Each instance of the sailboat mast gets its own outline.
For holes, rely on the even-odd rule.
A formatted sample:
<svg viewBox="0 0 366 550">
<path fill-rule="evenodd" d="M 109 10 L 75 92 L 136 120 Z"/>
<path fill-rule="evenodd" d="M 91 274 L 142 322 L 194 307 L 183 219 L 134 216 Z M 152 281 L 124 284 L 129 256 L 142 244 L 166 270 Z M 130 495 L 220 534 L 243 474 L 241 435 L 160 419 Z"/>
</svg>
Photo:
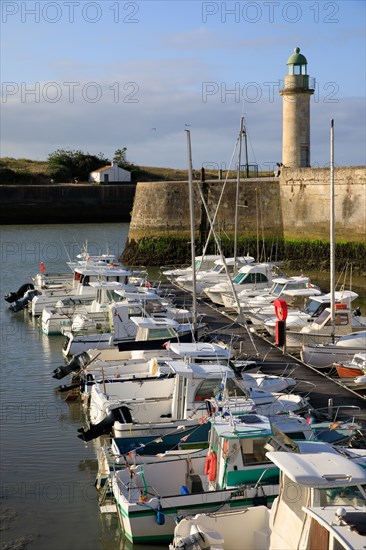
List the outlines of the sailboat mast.
<svg viewBox="0 0 366 550">
<path fill-rule="evenodd" d="M 334 176 L 334 119 L 331 119 L 330 138 L 330 282 L 331 304 L 331 331 L 332 339 L 334 342 L 335 330 L 335 203 Z"/>
<path fill-rule="evenodd" d="M 237 181 L 236 190 L 235 211 L 234 234 L 234 264 L 235 272 L 237 269 L 238 262 L 237 257 L 237 250 L 238 228 L 238 219 L 239 197 L 240 179 L 241 163 L 242 141 L 243 129 L 244 121 L 244 117 L 241 117 L 239 137 L 239 151 L 238 158 Z"/>
<path fill-rule="evenodd" d="M 194 207 L 193 180 L 192 154 L 191 149 L 191 144 L 190 131 L 186 129 L 187 135 L 187 142 L 188 164 L 189 197 L 190 219 L 191 243 L 191 254 L 192 270 L 193 302 L 192 306 L 193 328 L 193 332 L 195 333 L 197 326 L 197 319 L 196 296 L 196 285 L 195 248 L 195 230 Z"/>
</svg>

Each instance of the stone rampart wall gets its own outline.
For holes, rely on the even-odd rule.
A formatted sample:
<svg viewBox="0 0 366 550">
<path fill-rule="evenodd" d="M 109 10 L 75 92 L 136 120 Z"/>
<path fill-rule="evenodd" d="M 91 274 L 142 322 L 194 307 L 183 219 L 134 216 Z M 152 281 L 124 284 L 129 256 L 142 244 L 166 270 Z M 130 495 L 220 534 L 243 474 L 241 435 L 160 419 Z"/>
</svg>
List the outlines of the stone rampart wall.
<svg viewBox="0 0 366 550">
<path fill-rule="evenodd" d="M 288 239 L 314 240 L 312 239 L 329 240 L 330 200 L 330 170 L 306 168 L 302 169 L 288 169 L 284 168 L 280 178 L 241 180 L 239 193 L 238 226 L 240 236 L 281 237 Z M 176 236 L 190 236 L 190 226 L 188 190 L 188 182 L 169 182 L 143 183 L 137 185 L 129 235 L 129 239 L 139 240 L 143 237 Z M 365 240 L 366 196 L 366 167 L 344 167 L 335 169 L 335 227 L 337 240 L 360 241 Z M 203 183 L 194 182 L 195 204 L 195 224 L 197 232 L 208 233 L 209 227 L 198 189 L 200 187 L 205 198 L 211 218 L 215 216 L 215 210 L 220 199 L 224 182 L 216 180 Z M 228 181 L 222 196 L 216 219 L 216 232 L 233 236 L 235 220 L 236 181 Z"/>
</svg>

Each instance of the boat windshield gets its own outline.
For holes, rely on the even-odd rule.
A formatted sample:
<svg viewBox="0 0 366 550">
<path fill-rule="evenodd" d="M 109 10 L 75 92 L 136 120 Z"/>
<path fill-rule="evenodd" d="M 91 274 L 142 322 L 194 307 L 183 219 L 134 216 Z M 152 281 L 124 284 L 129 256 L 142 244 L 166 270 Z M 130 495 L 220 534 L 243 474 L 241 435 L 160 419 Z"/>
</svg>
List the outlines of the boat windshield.
<svg viewBox="0 0 366 550">
<path fill-rule="evenodd" d="M 216 396 L 219 392 L 222 381 L 222 378 L 213 378 L 204 380 L 200 383 L 197 389 L 195 394 L 194 401 L 203 401 L 209 399 Z M 244 392 L 232 379 L 228 379 L 226 383 L 226 389 L 229 397 L 246 396 Z"/>
<path fill-rule="evenodd" d="M 271 293 L 275 296 L 279 296 L 282 292 L 286 285 L 285 283 L 277 283 L 275 287 Z"/>
<path fill-rule="evenodd" d="M 313 316 L 320 308 L 324 308 L 329 306 L 329 304 L 325 304 L 316 300 L 312 299 L 310 299 L 308 303 L 306 305 L 303 311 L 311 316 Z"/>
<path fill-rule="evenodd" d="M 366 498 L 365 489 L 360 486 L 351 486 L 347 487 L 340 487 L 329 489 L 320 489 L 320 506 L 333 505 L 339 505 L 366 506 Z"/>
<path fill-rule="evenodd" d="M 323 325 L 325 322 L 325 326 L 330 326 L 331 324 L 331 315 L 329 309 L 325 309 L 314 321 L 314 324 L 319 325 Z M 348 312 L 344 311 L 338 311 L 340 312 L 335 312 L 335 324 L 336 326 L 345 325 L 349 324 L 349 317 Z"/>
</svg>

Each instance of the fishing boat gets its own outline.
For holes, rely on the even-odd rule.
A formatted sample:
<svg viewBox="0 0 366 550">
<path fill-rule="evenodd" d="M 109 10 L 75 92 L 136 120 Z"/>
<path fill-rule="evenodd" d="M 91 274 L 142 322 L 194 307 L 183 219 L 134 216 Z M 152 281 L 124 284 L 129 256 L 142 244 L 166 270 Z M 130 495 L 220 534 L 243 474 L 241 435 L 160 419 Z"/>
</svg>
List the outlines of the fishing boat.
<svg viewBox="0 0 366 550">
<path fill-rule="evenodd" d="M 314 549 L 331 550 L 358 550 L 364 547 L 366 531 L 366 495 L 364 486 L 365 470 L 361 465 L 356 463 L 353 455 L 344 451 L 330 450 L 326 448 L 324 452 L 293 453 L 285 452 L 268 452 L 266 456 L 280 469 L 280 491 L 270 510 L 264 505 L 241 510 L 217 511 L 182 519 L 175 528 L 174 541 L 169 545 L 170 550 L 201 548 L 214 548 L 218 550 L 298 550 Z"/>
<path fill-rule="evenodd" d="M 168 461 L 164 460 L 148 464 L 141 464 L 133 468 L 128 467 L 111 474 L 111 485 L 121 526 L 126 537 L 134 543 L 163 543 L 172 540 L 176 517 L 181 518 L 198 511 L 205 512 L 233 509 L 239 510 L 255 504 L 260 496 L 269 505 L 278 493 L 278 470 L 265 455 L 268 438 L 273 435 L 273 429 L 268 419 L 256 415 L 239 413 L 235 414 L 232 411 L 214 416 L 211 421 L 210 444 L 206 456 L 195 457 Z"/>
</svg>

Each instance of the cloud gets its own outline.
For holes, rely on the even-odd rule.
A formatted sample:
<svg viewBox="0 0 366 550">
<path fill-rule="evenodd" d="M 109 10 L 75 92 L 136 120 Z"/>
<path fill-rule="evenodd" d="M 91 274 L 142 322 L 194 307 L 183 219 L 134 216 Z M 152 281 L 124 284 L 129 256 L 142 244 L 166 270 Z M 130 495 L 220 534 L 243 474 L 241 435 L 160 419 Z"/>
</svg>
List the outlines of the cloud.
<svg viewBox="0 0 366 550">
<path fill-rule="evenodd" d="M 233 90 L 232 85 L 213 81 L 213 93 L 202 97 L 203 83 L 211 77 L 212 65 L 186 58 L 160 61 L 140 61 L 114 65 L 107 78 L 100 79 L 93 88 L 93 77 L 83 79 L 74 90 L 74 103 L 69 100 L 70 89 L 62 81 L 58 82 L 61 92 L 60 101 L 52 102 L 54 90 L 47 82 L 40 83 L 40 101 L 36 103 L 31 93 L 22 101 L 21 93 L 10 95 L 2 105 L 2 156 L 14 156 L 44 159 L 58 147 L 76 148 L 93 153 L 102 152 L 110 158 L 116 149 L 127 146 L 129 160 L 141 165 L 164 166 L 185 168 L 187 164 L 185 128 L 188 123 L 191 131 L 193 156 L 193 162 L 196 169 L 208 162 L 227 167 L 238 135 L 240 116 L 244 112 L 249 136 L 249 162 L 258 164 L 264 170 L 281 159 L 282 137 L 282 100 L 275 89 L 272 97 L 269 86 L 258 84 L 246 89 L 240 86 L 238 90 Z M 336 163 L 340 165 L 365 164 L 365 133 L 359 122 L 365 118 L 364 101 L 360 98 L 338 98 L 336 103 L 329 102 L 329 97 L 319 97 L 311 102 L 311 163 L 324 166 L 329 160 L 329 120 L 334 116 L 336 128 Z M 92 101 L 96 92 L 101 94 L 97 102 Z M 45 100 L 43 96 L 46 90 L 51 101 Z"/>
</svg>

